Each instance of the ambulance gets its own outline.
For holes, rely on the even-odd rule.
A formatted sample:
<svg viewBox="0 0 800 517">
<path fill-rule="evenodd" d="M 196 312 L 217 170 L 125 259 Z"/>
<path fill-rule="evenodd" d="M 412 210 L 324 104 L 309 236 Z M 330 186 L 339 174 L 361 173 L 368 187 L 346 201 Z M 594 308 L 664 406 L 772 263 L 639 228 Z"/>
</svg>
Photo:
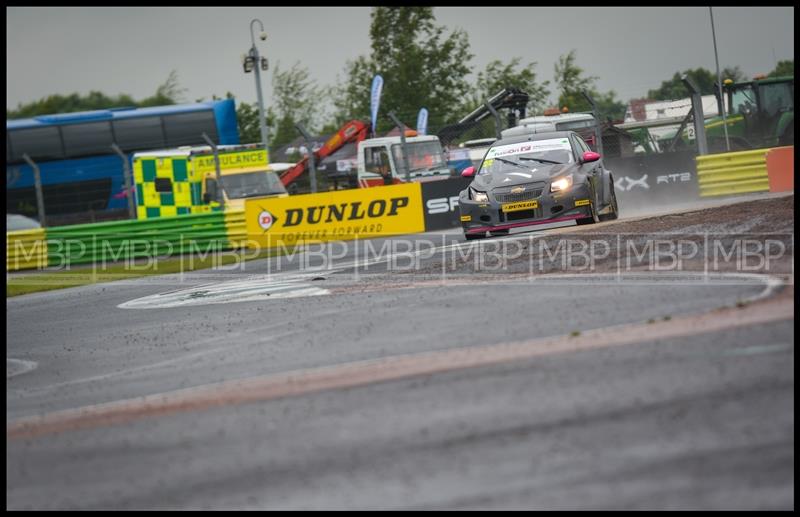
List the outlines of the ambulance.
<svg viewBox="0 0 800 517">
<path fill-rule="evenodd" d="M 218 182 L 214 154 L 210 146 L 190 146 L 174 149 L 134 153 L 133 166 L 137 212 L 137 220 L 225 210 L 243 210 L 245 199 L 256 197 L 285 197 L 289 195 L 278 175 L 268 161 L 268 155 L 264 148 L 256 144 L 242 145 L 222 145 L 217 147 L 219 159 L 219 178 Z"/>
</svg>

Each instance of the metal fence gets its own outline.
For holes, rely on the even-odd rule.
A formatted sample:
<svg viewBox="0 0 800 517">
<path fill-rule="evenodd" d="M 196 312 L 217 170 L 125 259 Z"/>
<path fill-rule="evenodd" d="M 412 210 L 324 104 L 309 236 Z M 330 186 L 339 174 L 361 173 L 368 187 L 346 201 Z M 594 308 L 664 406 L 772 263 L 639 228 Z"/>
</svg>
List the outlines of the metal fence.
<svg viewBox="0 0 800 517">
<path fill-rule="evenodd" d="M 109 148 L 109 155 L 82 160 L 72 160 L 68 163 L 38 162 L 25 155 L 25 162 L 33 171 L 33 185 L 29 187 L 11 188 L 20 173 L 18 166 L 7 166 L 6 208 L 9 214 L 19 214 L 35 219 L 44 227 L 95 223 L 136 219 L 137 198 L 132 169 L 132 153 L 125 153 L 115 144 Z M 121 168 L 122 182 L 117 176 Z M 49 173 L 48 182 L 42 177 Z M 197 136 L 203 143 L 203 134 Z M 117 208 L 111 208 L 112 200 Z M 153 140 L 154 146 L 160 142 Z M 162 149 L 155 146 L 153 150 Z M 212 152 L 217 153 L 215 147 Z"/>
</svg>

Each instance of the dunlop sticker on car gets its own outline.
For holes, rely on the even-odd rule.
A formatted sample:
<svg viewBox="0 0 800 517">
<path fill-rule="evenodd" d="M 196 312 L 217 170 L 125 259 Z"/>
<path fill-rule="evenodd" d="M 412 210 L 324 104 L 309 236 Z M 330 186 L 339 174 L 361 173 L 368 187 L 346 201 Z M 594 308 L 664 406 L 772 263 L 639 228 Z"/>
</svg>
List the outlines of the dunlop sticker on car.
<svg viewBox="0 0 800 517">
<path fill-rule="evenodd" d="M 581 200 L 576 200 L 574 204 L 575 207 L 588 205 L 590 204 L 590 200 L 588 199 L 583 199 Z"/>
<path fill-rule="evenodd" d="M 424 223 L 421 190 L 419 182 L 396 185 L 276 198 L 246 199 L 245 214 L 248 238 L 251 245 L 256 244 L 262 247 L 272 247 L 282 245 L 291 245 L 301 242 L 315 242 L 424 232 Z"/>
<path fill-rule="evenodd" d="M 502 212 L 509 212 L 525 210 L 534 209 L 538 208 L 538 201 L 534 200 L 535 201 L 530 201 L 514 203 L 504 204 L 501 206 Z"/>
</svg>

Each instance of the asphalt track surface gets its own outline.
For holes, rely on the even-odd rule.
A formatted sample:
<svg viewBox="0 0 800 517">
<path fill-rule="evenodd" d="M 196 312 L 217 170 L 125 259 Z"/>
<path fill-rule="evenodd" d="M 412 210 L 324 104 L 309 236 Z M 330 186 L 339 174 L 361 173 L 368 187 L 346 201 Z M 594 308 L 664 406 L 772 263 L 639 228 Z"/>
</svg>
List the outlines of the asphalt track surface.
<svg viewBox="0 0 800 517">
<path fill-rule="evenodd" d="M 355 244 L 342 247 L 328 271 L 309 271 L 301 262 L 272 259 L 246 263 L 245 270 L 209 271 L 32 294 L 7 300 L 7 508 L 12 509 L 402 509 L 789 509 L 794 507 L 793 313 L 783 305 L 762 310 L 734 308 L 745 299 L 767 302 L 779 291 L 763 277 L 720 277 L 711 282 L 580 280 L 565 278 L 528 282 L 514 279 L 431 281 L 413 287 L 391 285 L 390 262 L 359 254 Z M 451 250 L 469 246 L 457 232 L 411 237 L 411 242 L 431 242 Z M 718 316 L 697 318 L 724 305 L 731 309 Z M 546 228 L 533 236 L 571 230 Z"/>
</svg>

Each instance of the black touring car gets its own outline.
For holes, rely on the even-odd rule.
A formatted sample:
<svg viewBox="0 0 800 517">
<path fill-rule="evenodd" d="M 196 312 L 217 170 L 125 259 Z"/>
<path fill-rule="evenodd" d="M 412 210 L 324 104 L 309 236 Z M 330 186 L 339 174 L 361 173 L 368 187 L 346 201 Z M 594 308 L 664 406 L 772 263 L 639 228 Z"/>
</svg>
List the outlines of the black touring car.
<svg viewBox="0 0 800 517">
<path fill-rule="evenodd" d="M 492 235 L 504 235 L 512 228 L 572 220 L 576 220 L 577 224 L 587 224 L 618 218 L 618 207 L 611 173 L 603 165 L 600 155 L 592 151 L 579 135 L 571 130 L 510 137 L 494 142 L 487 152 L 478 170 L 470 166 L 461 173 L 465 177 L 474 177 L 473 181 L 459 196 L 460 219 L 467 239 L 483 238 L 488 231 Z"/>
</svg>

